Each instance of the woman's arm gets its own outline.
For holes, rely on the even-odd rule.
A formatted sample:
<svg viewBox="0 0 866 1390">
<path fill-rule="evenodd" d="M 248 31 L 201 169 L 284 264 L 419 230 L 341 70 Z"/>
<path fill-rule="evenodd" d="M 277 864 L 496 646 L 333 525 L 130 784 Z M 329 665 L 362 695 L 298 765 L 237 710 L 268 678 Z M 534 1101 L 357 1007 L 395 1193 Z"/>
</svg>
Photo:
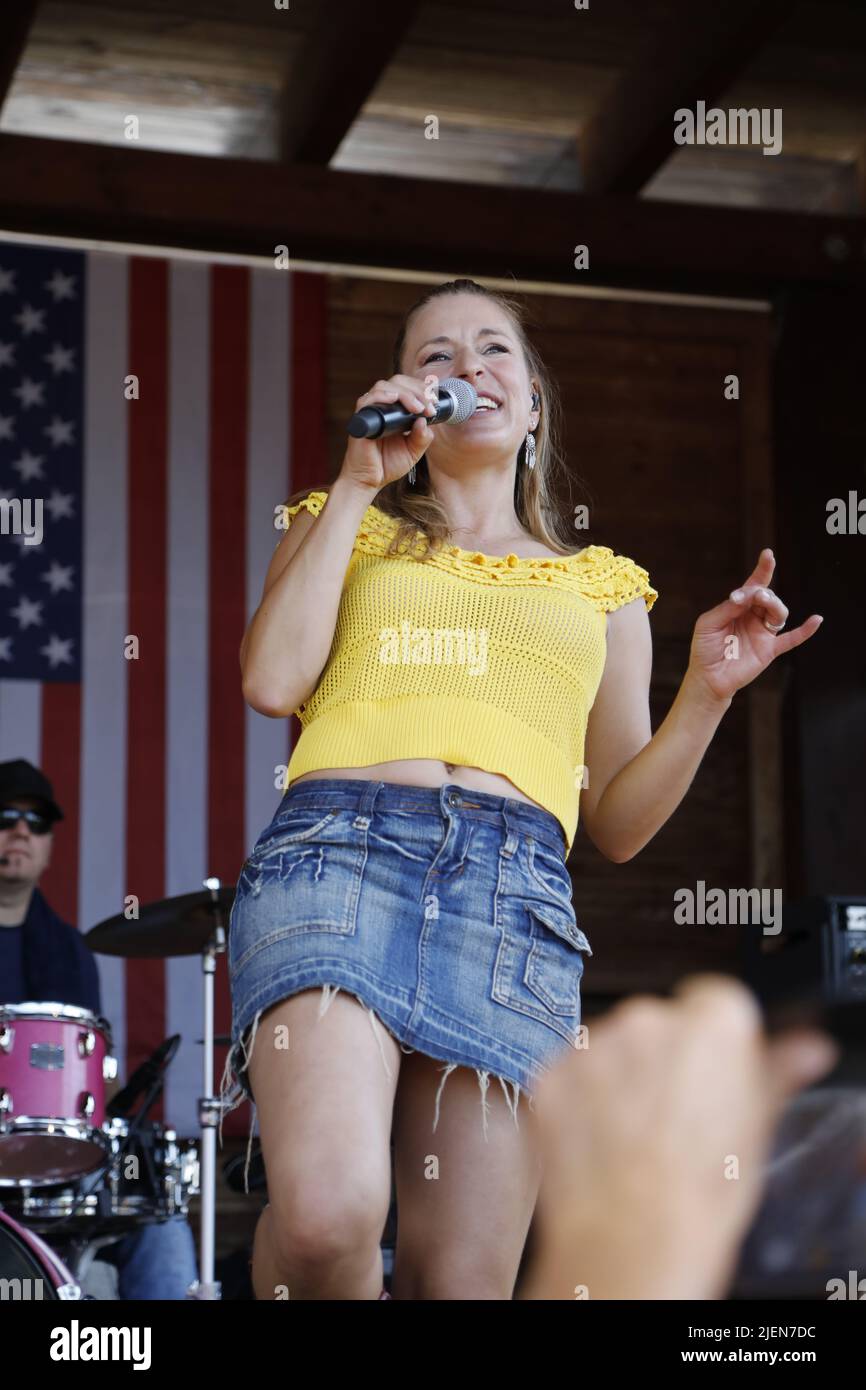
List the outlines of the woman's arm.
<svg viewBox="0 0 866 1390">
<path fill-rule="evenodd" d="M 339 477 L 329 488 L 328 499 L 318 519 L 309 516 L 305 534 L 298 538 L 295 519 L 273 556 L 260 603 L 247 628 L 240 651 L 243 697 L 258 712 L 273 717 L 285 717 L 299 707 L 316 687 L 330 653 L 345 576 L 360 523 L 376 492 Z"/>
<path fill-rule="evenodd" d="M 689 788 L 706 751 L 731 700 L 710 696 L 688 671 L 667 716 L 649 742 L 612 780 L 606 788 L 596 811 L 595 826 L 604 843 L 609 846 L 608 855 L 614 862 L 625 862 L 638 854 L 677 809 Z"/>
<path fill-rule="evenodd" d="M 769 586 L 776 565 L 772 550 L 765 547 L 744 584 L 721 603 L 699 616 L 691 641 L 689 667 L 669 713 L 655 735 L 650 737 L 648 702 L 651 649 L 649 626 L 643 600 L 635 600 L 610 616 L 606 665 L 587 728 L 586 755 L 589 783 L 586 811 L 589 835 L 607 857 L 618 863 L 632 858 L 647 844 L 679 805 L 734 694 L 755 679 L 777 658 L 814 637 L 823 619 L 815 613 L 795 629 L 784 632 L 790 610 Z"/>
<path fill-rule="evenodd" d="M 588 785 L 581 793 L 580 816 L 594 844 L 612 862 L 624 862 L 635 856 L 668 820 L 683 799 L 731 699 L 716 698 L 688 671 L 668 715 L 652 736 L 648 702 L 652 655 L 650 627 L 644 599 L 640 598 L 609 615 L 605 669 L 588 722 L 585 751 Z"/>
</svg>

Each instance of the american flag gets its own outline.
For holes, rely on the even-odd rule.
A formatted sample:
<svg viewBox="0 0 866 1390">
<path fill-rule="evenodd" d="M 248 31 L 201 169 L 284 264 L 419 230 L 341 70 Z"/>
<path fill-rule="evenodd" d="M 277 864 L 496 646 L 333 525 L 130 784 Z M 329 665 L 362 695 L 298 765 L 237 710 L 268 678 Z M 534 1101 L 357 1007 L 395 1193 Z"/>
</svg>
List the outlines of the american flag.
<svg viewBox="0 0 866 1390">
<path fill-rule="evenodd" d="M 56 828 L 52 863 L 38 885 L 56 911 L 82 931 L 123 910 L 128 894 L 147 902 L 198 890 L 207 874 L 232 884 L 248 851 L 276 808 L 297 722 L 263 718 L 243 704 L 238 649 L 280 532 L 274 529 L 274 509 L 293 491 L 325 479 L 325 276 L 180 258 L 76 250 L 0 240 L 0 496 L 43 501 L 43 539 L 29 546 L 20 535 L 0 534 L 0 760 L 26 757 L 48 775 L 67 818 Z M 129 961 L 99 955 L 102 1000 L 123 1079 L 169 1034 L 183 1034 L 161 1105 L 150 1113 L 186 1135 L 196 1134 L 201 1078 L 201 967 L 199 957 Z M 216 986 L 216 1032 L 229 1033 L 230 1007 L 225 956 L 219 957 Z M 246 1105 L 226 1118 L 225 1133 L 244 1133 L 250 1118 Z M 215 1056 L 218 1081 L 226 1053 L 222 1046 Z"/>
</svg>

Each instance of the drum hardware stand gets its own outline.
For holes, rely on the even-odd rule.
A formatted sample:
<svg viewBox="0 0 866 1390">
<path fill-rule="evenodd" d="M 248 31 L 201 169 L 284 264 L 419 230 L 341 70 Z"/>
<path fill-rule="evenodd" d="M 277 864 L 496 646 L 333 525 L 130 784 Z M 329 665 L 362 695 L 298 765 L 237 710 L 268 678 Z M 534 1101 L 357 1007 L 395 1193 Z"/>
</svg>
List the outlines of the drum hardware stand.
<svg viewBox="0 0 866 1390">
<path fill-rule="evenodd" d="M 95 1193 L 100 1204 L 100 1211 L 105 1214 L 105 1202 L 108 1197 L 108 1190 L 99 1186 L 107 1176 L 110 1182 L 114 1170 L 119 1170 L 129 1148 L 136 1137 L 150 1109 L 162 1091 L 164 1084 L 164 1070 L 176 1052 L 180 1039 L 179 1034 L 166 1042 L 172 1044 L 137 1111 L 129 1122 L 126 1136 L 120 1143 L 116 1152 L 109 1152 L 104 1161 L 95 1169 L 81 1178 L 82 1189 L 70 1212 L 56 1218 L 51 1226 L 45 1229 L 55 1239 L 58 1232 L 63 1241 L 63 1228 L 74 1221 L 76 1212 L 88 1197 Z M 87 1242 L 98 1248 L 119 1238 L 115 1233 Z M 149 1154 L 145 1150 L 145 1160 L 155 1193 L 158 1185 Z"/>
<path fill-rule="evenodd" d="M 217 955 L 226 951 L 226 935 L 219 906 L 220 879 L 211 876 L 203 881 L 203 886 L 210 892 L 214 910 L 214 929 L 202 952 L 204 1028 L 203 1035 L 203 1095 L 199 1101 L 199 1122 L 201 1130 L 201 1154 L 200 1279 L 189 1286 L 186 1297 L 197 1300 L 220 1300 L 222 1286 L 214 1279 L 215 1267 L 216 1130 L 219 1124 L 220 1100 L 213 1095 L 214 1081 L 214 980 Z"/>
<path fill-rule="evenodd" d="M 78 1238 L 68 1243 L 62 1242 L 62 1254 L 77 1284 L 83 1287 L 88 1273 L 103 1246 L 108 1245 L 117 1239 L 117 1236 L 104 1235 L 85 1240 Z"/>
</svg>

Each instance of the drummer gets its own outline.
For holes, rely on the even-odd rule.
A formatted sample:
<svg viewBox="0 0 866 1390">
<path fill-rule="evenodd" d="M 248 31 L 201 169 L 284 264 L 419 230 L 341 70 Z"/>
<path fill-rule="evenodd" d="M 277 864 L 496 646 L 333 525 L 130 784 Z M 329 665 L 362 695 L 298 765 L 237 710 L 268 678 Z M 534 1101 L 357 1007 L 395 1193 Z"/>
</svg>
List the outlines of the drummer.
<svg viewBox="0 0 866 1390">
<path fill-rule="evenodd" d="M 42 772 L 23 758 L 0 763 L 0 1005 L 47 1001 L 80 1007 L 102 1016 L 97 961 L 78 930 L 55 913 L 37 886 L 51 859 L 55 823 L 63 819 L 63 812 L 54 799 L 53 788 Z M 120 1299 L 185 1299 L 187 1287 L 197 1278 L 195 1247 L 190 1227 L 184 1217 L 174 1217 L 164 1222 L 148 1224 L 99 1250 L 99 1260 L 115 1265 Z M 120 1081 L 107 1083 L 107 1100 L 120 1089 Z"/>
</svg>

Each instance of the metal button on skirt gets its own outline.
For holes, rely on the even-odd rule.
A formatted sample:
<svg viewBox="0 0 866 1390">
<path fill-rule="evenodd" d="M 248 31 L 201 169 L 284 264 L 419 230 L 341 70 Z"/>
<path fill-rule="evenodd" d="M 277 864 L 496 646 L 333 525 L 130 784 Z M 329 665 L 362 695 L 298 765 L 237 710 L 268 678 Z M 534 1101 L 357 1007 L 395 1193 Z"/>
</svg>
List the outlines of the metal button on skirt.
<svg viewBox="0 0 866 1390">
<path fill-rule="evenodd" d="M 301 990 L 323 987 L 321 1016 L 336 989 L 352 995 L 368 1010 L 373 1027 L 384 1026 L 407 1051 L 419 1051 L 445 1063 L 443 1081 L 456 1065 L 476 1068 L 483 1097 L 490 1075 L 514 1086 L 514 1116 L 521 1087 L 530 1094 L 541 1075 L 566 1049 L 580 1045 L 580 983 L 590 943 L 575 921 L 562 827 L 554 815 L 516 799 L 474 792 L 452 783 L 432 789 L 361 779 L 322 779 L 296 783 L 289 789 L 241 869 L 229 924 L 228 957 L 232 1002 L 232 1043 L 223 1079 L 223 1113 L 252 1095 L 246 1071 L 262 1012 Z"/>
</svg>

